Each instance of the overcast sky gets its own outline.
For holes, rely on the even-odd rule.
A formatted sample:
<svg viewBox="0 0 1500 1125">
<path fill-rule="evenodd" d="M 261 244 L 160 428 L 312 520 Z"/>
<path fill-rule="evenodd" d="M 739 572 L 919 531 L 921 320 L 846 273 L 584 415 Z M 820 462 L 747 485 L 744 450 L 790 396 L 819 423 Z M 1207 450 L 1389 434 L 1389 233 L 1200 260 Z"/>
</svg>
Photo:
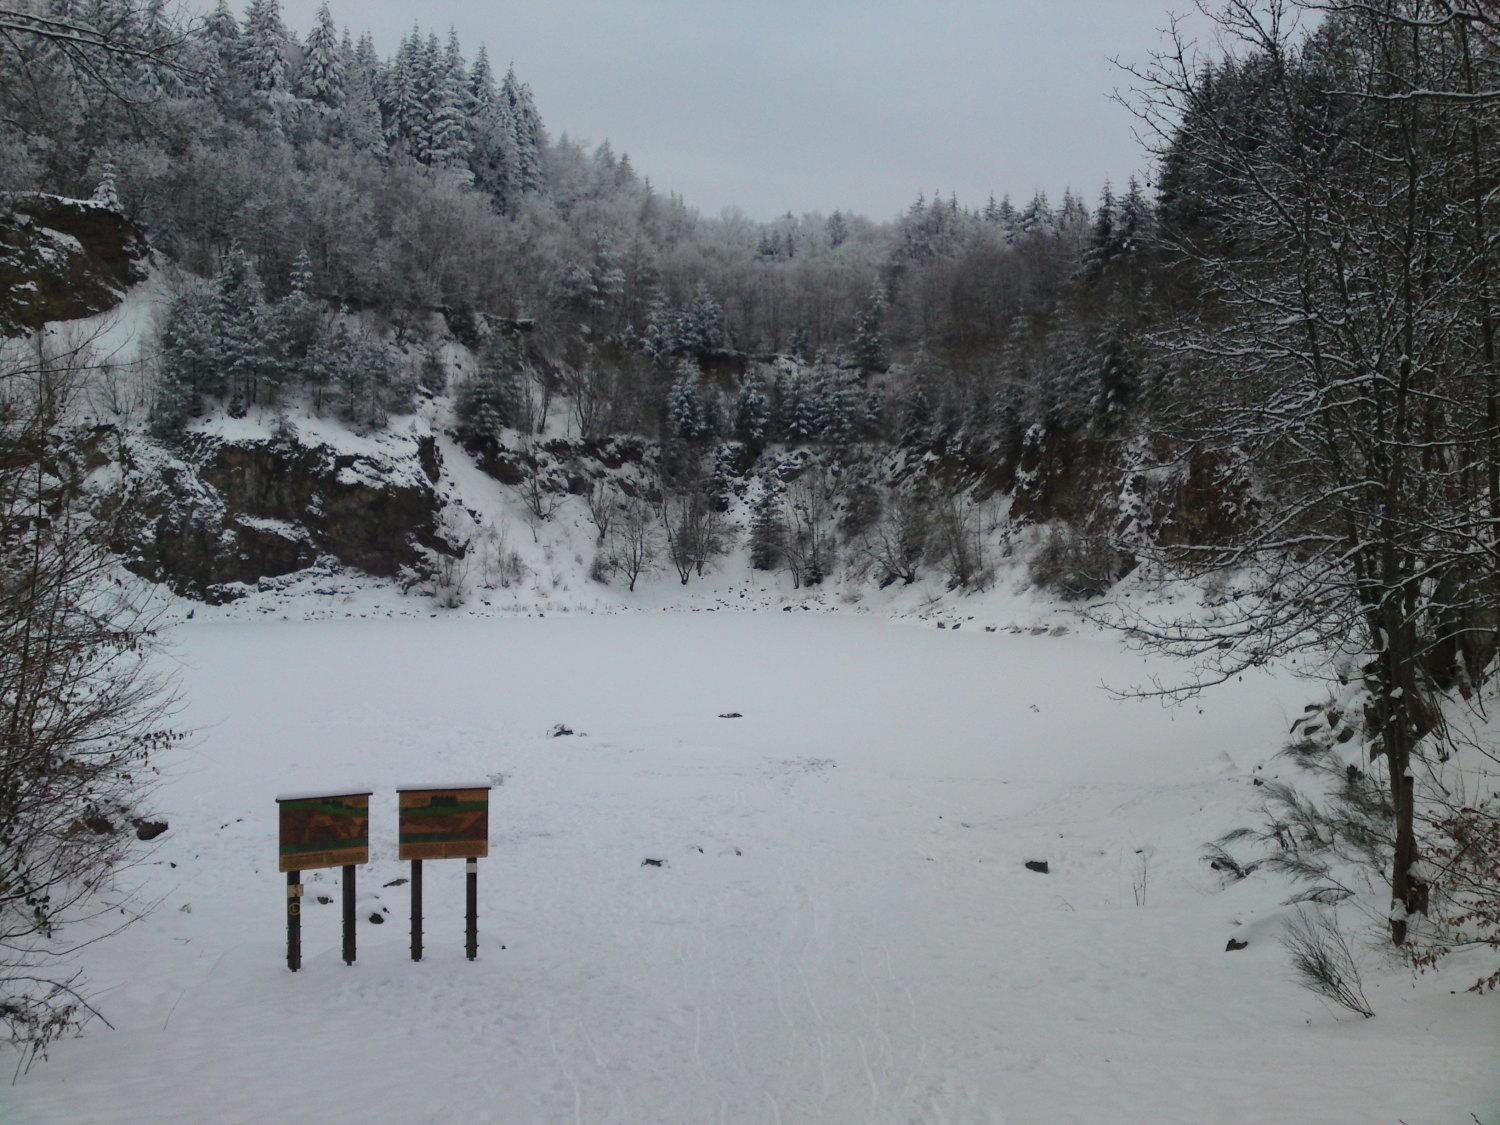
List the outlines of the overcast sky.
<svg viewBox="0 0 1500 1125">
<path fill-rule="evenodd" d="M 1118 184 L 1145 165 L 1128 113 L 1108 98 L 1125 80 L 1109 59 L 1140 60 L 1158 42 L 1169 11 L 1189 6 L 1186 0 L 871 0 L 424 0 L 329 0 L 338 24 L 373 31 L 382 55 L 388 55 L 416 17 L 442 37 L 454 25 L 469 57 L 483 41 L 499 73 L 510 60 L 533 87 L 548 130 L 594 144 L 606 138 L 661 190 L 674 191 L 708 214 L 733 206 L 756 218 L 838 207 L 888 219 L 921 193 L 956 191 L 962 202 L 982 204 L 991 192 L 1024 201 L 1039 186 L 1056 200 L 1069 185 L 1092 201 L 1107 176 Z M 283 0 L 287 21 L 299 34 L 310 27 L 320 0 Z"/>
</svg>

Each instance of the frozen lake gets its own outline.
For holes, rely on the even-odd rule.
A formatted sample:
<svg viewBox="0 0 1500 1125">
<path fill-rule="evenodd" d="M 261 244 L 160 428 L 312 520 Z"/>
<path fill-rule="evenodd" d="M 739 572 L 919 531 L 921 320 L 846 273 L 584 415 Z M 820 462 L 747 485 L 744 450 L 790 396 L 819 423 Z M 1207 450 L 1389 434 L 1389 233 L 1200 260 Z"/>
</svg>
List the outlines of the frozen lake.
<svg viewBox="0 0 1500 1125">
<path fill-rule="evenodd" d="M 114 1031 L 96 1025 L 6 1092 L 11 1120 L 706 1121 L 1459 1121 L 1481 1106 L 1497 1039 L 1485 1006 L 1376 962 L 1369 985 L 1378 1019 L 1344 1022 L 1293 983 L 1273 911 L 1286 889 L 1257 879 L 1225 889 L 1201 858 L 1203 842 L 1255 817 L 1249 770 L 1272 756 L 1312 687 L 1285 677 L 1231 685 L 1184 709 L 1117 699 L 1107 690 L 1173 671 L 1122 650 L 1114 637 L 943 631 L 840 615 L 669 613 L 539 619 L 187 624 L 176 636 L 195 747 L 166 759 L 156 804 L 172 829 L 126 879 L 154 912 L 80 958 Z M 307 879 L 303 972 L 285 971 L 274 794 L 355 784 L 372 787 L 372 865 L 360 870 L 359 964 L 341 964 L 336 871 Z M 395 846 L 395 784 L 490 777 L 492 855 L 480 864 L 480 960 L 463 960 L 462 863 L 426 865 L 426 961 L 407 961 L 407 898 Z M 1229 936 L 1250 940 L 1247 951 L 1225 954 Z"/>
</svg>

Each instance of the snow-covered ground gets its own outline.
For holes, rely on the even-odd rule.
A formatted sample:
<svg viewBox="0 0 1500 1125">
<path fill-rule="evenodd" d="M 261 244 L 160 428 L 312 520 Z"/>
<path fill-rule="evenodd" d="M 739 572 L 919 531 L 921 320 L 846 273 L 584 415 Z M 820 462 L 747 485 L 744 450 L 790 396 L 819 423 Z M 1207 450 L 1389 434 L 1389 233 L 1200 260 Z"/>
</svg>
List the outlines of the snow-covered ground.
<svg viewBox="0 0 1500 1125">
<path fill-rule="evenodd" d="M 641 612 L 607 615 L 229 621 L 204 612 L 175 632 L 195 746 L 167 758 L 156 804 L 172 827 L 128 878 L 152 912 L 122 935 L 79 956 L 113 1032 L 97 1024 L 0 1096 L 11 1121 L 1281 1121 L 1489 1122 L 1499 1105 L 1497 1008 L 1443 976 L 1414 979 L 1374 946 L 1362 951 L 1375 1020 L 1341 1017 L 1294 984 L 1278 938 L 1285 888 L 1257 878 L 1225 888 L 1200 858 L 1203 842 L 1255 816 L 1250 770 L 1272 756 L 1309 694 L 1308 683 L 1268 674 L 1181 709 L 1117 700 L 1103 687 L 1141 681 L 1160 668 L 1087 627 L 1061 635 L 929 628 L 855 613 Z M 373 786 L 372 865 L 360 870 L 359 964 L 341 964 L 336 878 L 309 877 L 302 973 L 285 971 L 274 794 L 356 783 Z M 480 864 L 480 959 L 462 958 L 462 864 L 427 865 L 427 960 L 408 961 L 406 887 L 395 887 L 395 784 L 491 777 L 491 856 Z"/>
</svg>

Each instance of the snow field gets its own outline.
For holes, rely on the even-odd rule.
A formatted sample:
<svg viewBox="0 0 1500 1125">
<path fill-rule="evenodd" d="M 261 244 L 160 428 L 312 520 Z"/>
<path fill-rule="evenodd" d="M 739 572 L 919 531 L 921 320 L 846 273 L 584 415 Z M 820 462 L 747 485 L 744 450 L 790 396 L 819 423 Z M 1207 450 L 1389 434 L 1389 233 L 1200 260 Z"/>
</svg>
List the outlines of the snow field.
<svg viewBox="0 0 1500 1125">
<path fill-rule="evenodd" d="M 155 804 L 172 829 L 126 878 L 152 913 L 78 959 L 116 1031 L 96 1025 L 0 1096 L 11 1121 L 1018 1121 L 1462 1121 L 1497 1104 L 1495 1006 L 1448 993 L 1447 978 L 1412 979 L 1374 949 L 1365 958 L 1375 1021 L 1343 1020 L 1295 985 L 1277 938 L 1284 887 L 1256 879 L 1225 889 L 1200 858 L 1203 842 L 1254 817 L 1249 769 L 1271 756 L 1308 693 L 1306 682 L 1268 676 L 1222 689 L 1201 710 L 1120 701 L 1104 690 L 1166 671 L 1093 631 L 1059 636 L 926 629 L 846 614 L 722 613 L 302 622 L 189 621 L 176 634 L 195 747 L 167 759 Z M 340 962 L 337 871 L 306 875 L 303 972 L 285 971 L 274 794 L 372 784 L 372 864 L 359 870 L 359 964 Z M 425 864 L 426 961 L 408 961 L 407 892 L 395 853 L 395 784 L 460 776 L 492 780 L 491 857 L 480 862 L 480 960 L 463 961 L 462 863 Z M 1251 942 L 1244 952 L 1224 953 L 1230 935 Z"/>
</svg>

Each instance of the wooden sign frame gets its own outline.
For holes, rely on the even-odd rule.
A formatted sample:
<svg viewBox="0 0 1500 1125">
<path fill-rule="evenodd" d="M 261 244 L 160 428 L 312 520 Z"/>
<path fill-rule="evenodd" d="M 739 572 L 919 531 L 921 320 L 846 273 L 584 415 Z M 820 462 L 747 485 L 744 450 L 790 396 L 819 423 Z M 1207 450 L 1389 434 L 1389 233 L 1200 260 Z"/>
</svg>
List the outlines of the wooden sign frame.
<svg viewBox="0 0 1500 1125">
<path fill-rule="evenodd" d="M 488 812 L 491 785 L 486 783 L 450 786 L 410 786 L 398 788 L 399 860 L 476 859 L 489 855 Z"/>
<path fill-rule="evenodd" d="M 374 790 L 359 790 L 279 795 L 276 799 L 279 811 L 279 870 L 287 875 L 287 966 L 294 973 L 301 967 L 301 901 L 304 893 L 300 875 L 303 869 L 334 867 L 342 868 L 343 959 L 348 966 L 356 960 L 355 910 L 356 906 L 356 865 L 369 863 L 369 799 Z"/>
<path fill-rule="evenodd" d="M 350 790 L 326 793 L 288 794 L 276 798 L 279 809 L 279 871 L 286 872 L 364 864 L 369 863 L 369 798 L 374 790 Z"/>
<path fill-rule="evenodd" d="M 493 786 L 488 783 L 445 785 L 398 786 L 399 858 L 411 862 L 411 960 L 423 960 L 423 860 L 464 858 L 466 890 L 465 954 L 471 962 L 477 958 L 477 860 L 489 854 L 488 823 L 489 794 Z"/>
</svg>

